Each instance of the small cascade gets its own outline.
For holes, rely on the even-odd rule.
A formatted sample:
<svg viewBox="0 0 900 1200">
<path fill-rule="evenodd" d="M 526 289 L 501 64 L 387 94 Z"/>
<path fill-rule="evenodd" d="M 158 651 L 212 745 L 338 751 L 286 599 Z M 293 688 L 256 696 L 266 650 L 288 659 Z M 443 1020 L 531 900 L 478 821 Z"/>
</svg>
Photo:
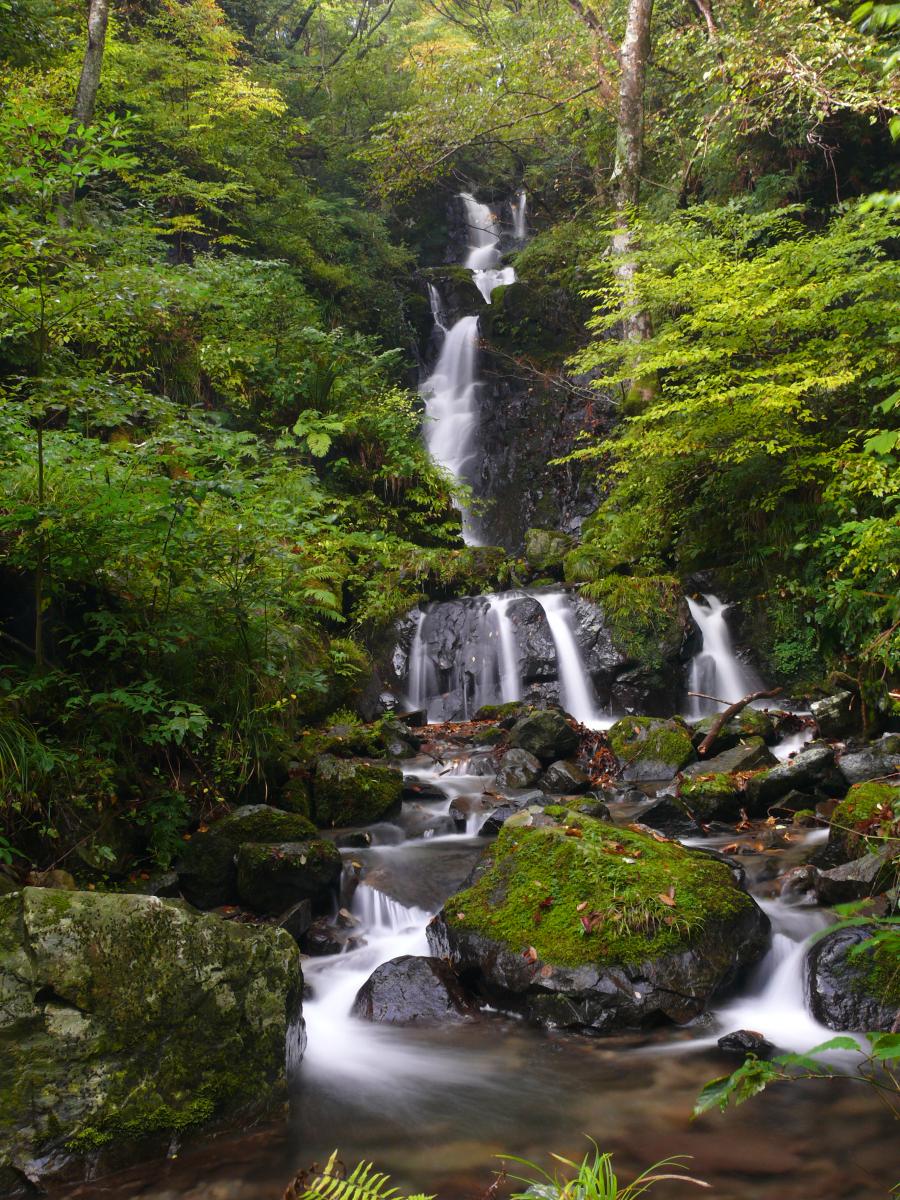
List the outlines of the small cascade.
<svg viewBox="0 0 900 1200">
<path fill-rule="evenodd" d="M 565 710 L 585 725 L 596 725 L 600 719 L 597 702 L 591 680 L 575 637 L 570 604 L 565 592 L 544 594 L 533 593 L 545 612 L 556 650 L 561 703 Z"/>
<path fill-rule="evenodd" d="M 466 466 L 477 424 L 476 391 L 476 361 L 478 338 L 478 324 L 476 316 L 464 316 L 447 331 L 435 368 L 421 388 L 426 410 L 425 441 L 432 459 L 458 480 L 466 478 Z"/>
<path fill-rule="evenodd" d="M 448 333 L 448 328 L 442 299 L 439 290 L 432 284 L 428 282 L 427 287 L 429 299 L 430 310 L 437 330 L 444 334 Z"/>
<path fill-rule="evenodd" d="M 519 243 L 524 243 L 527 239 L 527 220 L 526 216 L 527 196 L 523 187 L 516 194 L 510 205 L 513 233 L 514 240 Z"/>
<path fill-rule="evenodd" d="M 363 927 L 379 934 L 400 934 L 421 928 L 426 924 L 432 915 L 420 909 L 404 905 L 377 889 L 361 883 L 355 891 L 352 904 L 352 912 L 360 921 Z"/>
<path fill-rule="evenodd" d="M 689 717 L 698 718 L 717 711 L 759 688 L 759 679 L 735 656 L 725 616 L 729 606 L 713 595 L 706 595 L 700 600 L 688 598 L 687 603 L 702 636 L 702 647 L 692 661 L 689 680 L 689 691 L 714 697 L 723 703 L 691 697 L 688 712 Z"/>
<path fill-rule="evenodd" d="M 522 685 L 515 634 L 506 609 L 516 594 L 489 597 L 491 615 L 496 625 L 499 642 L 499 663 L 500 693 L 502 702 L 506 703 L 520 699 L 522 695 Z"/>
<path fill-rule="evenodd" d="M 463 265 L 473 272 L 473 281 L 487 303 L 491 303 L 491 294 L 496 287 L 515 282 L 515 270 L 510 267 L 500 267 L 501 258 L 499 221 L 489 206 L 479 203 L 470 193 L 461 193 L 469 236 L 468 252 Z"/>
</svg>

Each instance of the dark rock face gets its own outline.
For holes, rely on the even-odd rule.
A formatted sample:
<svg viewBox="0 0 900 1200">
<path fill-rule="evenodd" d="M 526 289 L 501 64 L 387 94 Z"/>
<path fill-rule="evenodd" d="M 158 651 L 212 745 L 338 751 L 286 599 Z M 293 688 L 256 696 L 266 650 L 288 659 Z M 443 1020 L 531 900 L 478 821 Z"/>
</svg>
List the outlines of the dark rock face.
<svg viewBox="0 0 900 1200">
<path fill-rule="evenodd" d="M 563 713 L 557 710 L 549 709 L 535 712 L 521 718 L 510 730 L 509 741 L 511 746 L 527 750 L 543 763 L 549 764 L 559 759 L 563 759 L 577 750 L 579 740 L 576 732 L 568 723 Z"/>
<path fill-rule="evenodd" d="M 342 862 L 339 850 L 332 842 L 321 839 L 312 839 L 302 842 L 273 844 L 245 843 L 239 847 L 236 858 L 238 895 L 242 903 L 257 913 L 274 915 L 303 900 L 307 900 L 320 911 L 336 891 L 341 878 Z"/>
<path fill-rule="evenodd" d="M 430 1025 L 471 1020 L 476 1014 L 476 1010 L 449 965 L 441 959 L 406 955 L 389 961 L 377 968 L 357 994 L 352 1010 L 353 1015 L 369 1021 L 400 1025 Z"/>
<path fill-rule="evenodd" d="M 706 774 L 732 774 L 777 765 L 778 760 L 768 749 L 761 737 L 752 737 L 710 758 L 705 758 L 689 765 L 683 770 L 686 777 Z"/>
<path fill-rule="evenodd" d="M 900 735 L 888 735 L 858 751 L 843 754 L 838 761 L 838 769 L 848 785 L 884 778 L 900 772 Z"/>
<path fill-rule="evenodd" d="M 514 748 L 507 751 L 501 760 L 499 770 L 496 777 L 497 787 L 501 789 L 523 789 L 529 787 L 537 781 L 541 774 L 542 769 L 540 761 L 527 750 L 520 748 Z"/>
<path fill-rule="evenodd" d="M 541 789 L 554 795 L 575 795 L 587 791 L 590 786 L 590 780 L 587 774 L 580 768 L 576 762 L 569 760 L 560 760 L 553 763 L 548 767 L 540 784 Z"/>
<path fill-rule="evenodd" d="M 834 1030 L 890 1031 L 897 1016 L 898 1004 L 887 1000 L 882 989 L 877 988 L 872 972 L 872 956 L 864 953 L 851 959 L 848 951 L 870 939 L 870 931 L 857 927 L 838 930 L 827 935 L 813 946 L 808 955 L 808 980 L 811 1008 L 815 1018 Z"/>
<path fill-rule="evenodd" d="M 794 790 L 819 796 L 841 796 L 846 790 L 846 784 L 835 766 L 834 749 L 827 744 L 814 743 L 790 760 L 764 771 L 748 780 L 745 791 L 748 811 L 752 815 L 763 813 L 767 807 Z"/>
<path fill-rule="evenodd" d="M 892 864 L 900 848 L 895 841 L 886 845 L 876 852 L 867 854 L 835 868 L 817 872 L 814 886 L 817 898 L 820 903 L 828 905 L 846 903 L 875 895 L 891 886 L 893 875 Z"/>
<path fill-rule="evenodd" d="M 544 610 L 537 600 L 529 596 L 524 596 L 510 602 L 507 608 L 507 614 L 514 628 L 518 650 L 520 672 L 524 684 L 556 682 L 558 669 L 556 649 Z"/>
<path fill-rule="evenodd" d="M 755 1031 L 741 1029 L 728 1034 L 718 1039 L 717 1045 L 722 1050 L 743 1055 L 753 1053 L 759 1058 L 767 1058 L 775 1052 L 776 1047 L 761 1034 Z"/>
</svg>

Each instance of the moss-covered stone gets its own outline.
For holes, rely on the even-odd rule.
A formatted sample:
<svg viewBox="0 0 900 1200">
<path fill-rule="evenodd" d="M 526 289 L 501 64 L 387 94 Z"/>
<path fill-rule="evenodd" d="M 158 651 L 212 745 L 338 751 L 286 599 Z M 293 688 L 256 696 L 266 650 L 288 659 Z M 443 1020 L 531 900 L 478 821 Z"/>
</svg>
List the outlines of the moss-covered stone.
<svg viewBox="0 0 900 1200">
<path fill-rule="evenodd" d="M 258 913 L 278 915 L 303 899 L 309 899 L 318 911 L 323 911 L 340 881 L 342 862 L 340 852 L 332 842 L 322 839 L 313 839 L 302 842 L 269 844 L 245 843 L 239 847 L 236 859 L 238 895 L 241 903 Z"/>
<path fill-rule="evenodd" d="M 740 740 L 752 737 L 758 737 L 768 742 L 774 740 L 776 732 L 774 722 L 768 714 L 760 710 L 747 707 L 723 726 L 707 753 L 711 755 L 718 754 L 736 745 Z M 698 746 L 706 738 L 717 716 L 712 715 L 703 718 L 693 726 L 693 745 Z"/>
<path fill-rule="evenodd" d="M 315 834 L 315 826 L 302 814 L 285 812 L 267 805 L 253 805 L 240 808 L 210 826 L 206 831 L 195 833 L 187 844 L 177 869 L 184 896 L 199 908 L 209 908 L 236 900 L 236 873 L 234 859 L 239 846 L 246 842 L 277 842 L 300 841 Z"/>
<path fill-rule="evenodd" d="M 626 717 L 614 724 L 607 734 L 610 746 L 623 766 L 622 777 L 628 781 L 653 780 L 668 780 L 695 757 L 690 730 L 680 718 L 663 719 L 650 717 Z"/>
<path fill-rule="evenodd" d="M 398 809 L 401 802 L 403 786 L 402 772 L 394 768 L 360 761 L 339 759 L 332 755 L 321 755 L 316 762 L 313 789 L 314 812 L 317 823 L 323 827 L 368 824 L 382 819 Z"/>
<path fill-rule="evenodd" d="M 472 736 L 472 744 L 487 746 L 495 745 L 501 742 L 505 739 L 506 735 L 505 731 L 497 725 L 487 725 L 476 730 Z"/>
<path fill-rule="evenodd" d="M 735 778 L 730 775 L 713 773 L 682 778 L 679 787 L 679 797 L 687 809 L 696 817 L 702 820 L 718 819 L 729 820 L 738 816 L 742 802 L 742 794 Z"/>
<path fill-rule="evenodd" d="M 288 812 L 300 814 L 307 819 L 311 819 L 312 809 L 311 787 L 309 781 L 304 775 L 296 774 L 290 777 L 278 795 L 276 806 Z"/>
<path fill-rule="evenodd" d="M 764 951 L 767 923 L 752 899 L 737 887 L 727 864 L 682 847 L 551 806 L 543 815 L 560 814 L 559 824 L 503 828 L 476 883 L 450 899 L 428 932 L 434 953 L 446 954 L 464 976 L 475 977 L 482 994 L 543 1021 L 604 1030 L 649 1022 L 663 1014 L 679 1020 L 696 1015 L 713 989 L 729 977 L 738 963 L 756 960 Z"/>
<path fill-rule="evenodd" d="M 519 718 L 512 727 L 509 734 L 510 745 L 527 751 L 546 764 L 565 758 L 575 753 L 579 743 L 578 733 L 570 726 L 563 712 L 553 709 L 532 711 Z"/>
<path fill-rule="evenodd" d="M 559 531 L 544 529 L 530 528 L 525 533 L 525 557 L 530 567 L 538 571 L 547 571 L 561 578 L 563 573 L 563 564 L 565 556 L 573 547 L 573 540 L 571 536 Z"/>
<path fill-rule="evenodd" d="M 173 1135 L 217 1120 L 260 1113 L 283 1095 L 286 1031 L 299 1014 L 301 980 L 297 947 L 285 931 L 240 926 L 189 910 L 183 903 L 150 897 L 26 888 L 0 900 L 0 1166 L 38 1181 L 70 1166 L 72 1157 L 114 1146 L 119 1163 L 128 1149 L 143 1154 L 164 1149 Z"/>
<path fill-rule="evenodd" d="M 627 657 L 647 668 L 660 668 L 681 650 L 690 624 L 690 617 L 681 584 L 674 576 L 629 576 L 613 574 L 585 583 L 581 594 L 601 608 L 617 645 Z"/>
<path fill-rule="evenodd" d="M 844 799 L 834 810 L 831 817 L 830 845 L 851 857 L 865 852 L 867 835 L 884 835 L 900 824 L 900 787 L 886 783 L 870 781 L 852 786 Z"/>
</svg>

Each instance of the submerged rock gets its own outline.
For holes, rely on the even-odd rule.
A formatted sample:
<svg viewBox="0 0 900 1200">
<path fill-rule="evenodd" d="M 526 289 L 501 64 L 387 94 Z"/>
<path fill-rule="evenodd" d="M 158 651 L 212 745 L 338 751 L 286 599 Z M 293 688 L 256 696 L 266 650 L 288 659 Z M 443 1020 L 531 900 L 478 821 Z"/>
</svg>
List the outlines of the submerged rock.
<svg viewBox="0 0 900 1200">
<path fill-rule="evenodd" d="M 357 994 L 352 1010 L 353 1015 L 369 1021 L 402 1025 L 434 1025 L 471 1019 L 477 1012 L 450 966 L 442 959 L 407 955 L 383 963 L 373 973 Z"/>
<path fill-rule="evenodd" d="M 315 835 L 316 829 L 307 818 L 300 814 L 289 813 L 266 805 L 251 805 L 237 809 L 213 824 L 204 832 L 195 833 L 185 849 L 177 869 L 183 893 L 190 902 L 201 908 L 210 908 L 236 900 L 236 878 L 235 856 L 240 845 L 246 842 L 275 842 L 298 841 Z"/>
<path fill-rule="evenodd" d="M 878 949 L 872 939 L 873 927 L 853 927 L 835 930 L 813 945 L 808 956 L 808 980 L 811 1010 L 816 1019 L 834 1030 L 891 1031 L 900 1011 L 900 985 L 897 978 L 897 962 L 887 945 Z M 851 951 L 868 942 L 872 949 L 851 956 Z"/>
<path fill-rule="evenodd" d="M 403 775 L 397 768 L 351 759 L 341 759 L 329 754 L 321 754 L 316 762 L 313 790 L 314 816 L 320 826 L 331 827 L 373 823 L 399 811 L 403 792 Z"/>
<path fill-rule="evenodd" d="M 464 983 L 487 1001 L 546 1025 L 601 1032 L 652 1025 L 662 1020 L 688 1021 L 704 1010 L 714 992 L 765 952 L 769 921 L 753 900 L 738 887 L 727 864 L 675 844 L 568 812 L 557 824 L 503 827 L 473 885 L 451 898 L 427 929 L 431 951 L 448 959 Z"/>
<path fill-rule="evenodd" d="M 614 724 L 608 732 L 609 744 L 622 766 L 622 778 L 627 781 L 663 781 L 671 779 L 695 757 L 689 729 L 680 718 L 626 717 Z"/>
<path fill-rule="evenodd" d="M 287 1028 L 299 1020 L 301 985 L 298 948 L 285 931 L 234 924 L 155 897 L 27 889 L 0 899 L 0 1035 L 4 1048 L 0 1063 L 0 1175 L 38 1185 L 52 1178 L 83 1174 L 88 1160 L 94 1173 L 109 1152 L 120 1165 L 124 1158 L 164 1154 L 173 1136 L 208 1124 L 261 1113 L 284 1095 Z"/>
<path fill-rule="evenodd" d="M 332 842 L 321 839 L 310 839 L 302 842 L 276 843 L 243 843 L 238 850 L 236 859 L 238 896 L 242 904 L 258 913 L 275 915 L 302 900 L 309 900 L 317 910 L 322 908 L 336 891 L 341 878 L 342 862 L 340 851 Z"/>
</svg>

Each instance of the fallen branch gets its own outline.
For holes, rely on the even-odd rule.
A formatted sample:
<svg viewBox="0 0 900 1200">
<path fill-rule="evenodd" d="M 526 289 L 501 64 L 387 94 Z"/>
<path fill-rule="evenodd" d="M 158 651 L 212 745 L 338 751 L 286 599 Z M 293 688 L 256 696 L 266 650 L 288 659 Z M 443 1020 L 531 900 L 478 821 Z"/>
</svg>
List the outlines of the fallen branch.
<svg viewBox="0 0 900 1200">
<path fill-rule="evenodd" d="M 779 687 L 771 690 L 754 692 L 735 702 L 730 705 L 714 719 L 708 733 L 698 747 L 698 754 L 702 756 L 707 753 L 725 724 L 752 702 L 762 699 L 772 698 L 779 695 L 783 692 L 783 688 Z M 714 699 L 697 693 L 687 693 L 691 696 L 697 696 L 701 698 Z"/>
</svg>

